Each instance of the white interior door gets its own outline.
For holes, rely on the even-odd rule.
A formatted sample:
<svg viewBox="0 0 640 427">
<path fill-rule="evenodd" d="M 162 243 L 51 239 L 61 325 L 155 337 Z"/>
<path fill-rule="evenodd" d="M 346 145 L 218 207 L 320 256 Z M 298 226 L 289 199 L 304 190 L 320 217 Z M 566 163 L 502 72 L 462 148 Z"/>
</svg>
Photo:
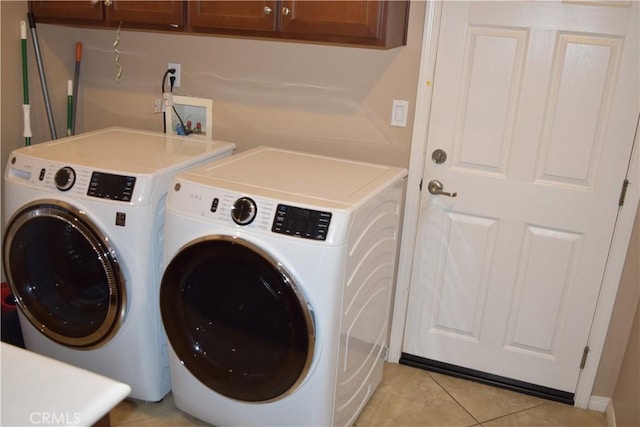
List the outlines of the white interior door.
<svg viewBox="0 0 640 427">
<path fill-rule="evenodd" d="M 408 354 L 571 393 L 575 390 L 613 234 L 622 183 L 628 166 L 639 111 L 638 88 L 638 2 L 475 2 L 443 2 L 419 220 L 402 351 Z M 427 187 L 431 180 L 441 181 L 445 192 L 457 192 L 457 197 L 428 194 Z M 430 158 L 437 148 L 447 153 L 445 162 L 438 164 Z"/>
</svg>

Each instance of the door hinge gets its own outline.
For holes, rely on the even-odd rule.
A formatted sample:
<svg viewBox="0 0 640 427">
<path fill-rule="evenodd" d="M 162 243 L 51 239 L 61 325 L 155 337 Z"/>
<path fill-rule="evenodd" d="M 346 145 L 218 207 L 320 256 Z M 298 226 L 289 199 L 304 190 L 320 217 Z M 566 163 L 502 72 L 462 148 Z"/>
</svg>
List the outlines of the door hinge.
<svg viewBox="0 0 640 427">
<path fill-rule="evenodd" d="M 588 345 L 584 347 L 583 353 L 580 365 L 580 369 L 584 369 L 584 368 L 586 364 L 587 357 L 590 349 L 589 349 Z"/>
<path fill-rule="evenodd" d="M 419 184 L 419 190 L 422 191 L 422 188 L 423 180 L 422 178 Z"/>
<path fill-rule="evenodd" d="M 629 184 L 629 180 L 627 179 L 626 178 L 623 182 L 619 202 L 619 206 L 623 206 L 624 204 L 625 199 L 627 190 Z"/>
</svg>

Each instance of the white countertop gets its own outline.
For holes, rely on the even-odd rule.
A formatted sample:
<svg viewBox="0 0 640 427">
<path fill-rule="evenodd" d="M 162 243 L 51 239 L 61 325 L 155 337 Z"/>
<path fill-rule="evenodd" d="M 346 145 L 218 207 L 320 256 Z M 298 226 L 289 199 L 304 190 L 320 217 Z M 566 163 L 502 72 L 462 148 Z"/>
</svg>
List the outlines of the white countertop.
<svg viewBox="0 0 640 427">
<path fill-rule="evenodd" d="M 1 387 L 0 424 L 4 427 L 41 425 L 90 426 L 99 420 L 121 401 L 128 396 L 131 390 L 128 385 L 38 354 L 2 342 L 0 349 L 0 377 Z"/>
</svg>

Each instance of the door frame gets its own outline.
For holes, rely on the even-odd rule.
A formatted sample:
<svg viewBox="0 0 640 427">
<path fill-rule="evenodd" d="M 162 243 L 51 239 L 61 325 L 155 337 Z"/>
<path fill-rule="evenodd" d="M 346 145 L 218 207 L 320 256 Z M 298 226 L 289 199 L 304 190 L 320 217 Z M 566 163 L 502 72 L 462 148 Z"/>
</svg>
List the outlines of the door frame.
<svg viewBox="0 0 640 427">
<path fill-rule="evenodd" d="M 398 363 L 402 350 L 413 262 L 420 209 L 420 201 L 423 196 L 420 185 L 424 170 L 433 90 L 432 85 L 436 62 L 441 15 L 444 0 L 433 0 L 427 2 L 425 14 L 417 92 L 415 108 L 406 196 L 398 265 L 398 269 L 389 346 L 388 361 Z M 624 206 L 619 209 L 596 308 L 588 341 L 590 352 L 577 384 L 574 398 L 576 407 L 587 409 L 590 405 L 591 395 L 607 333 L 628 248 L 635 216 L 639 206 L 640 194 L 640 179 L 634 181 L 633 177 L 640 177 L 640 129 L 636 127 L 635 146 L 632 152 L 627 176 L 630 180 Z"/>
</svg>

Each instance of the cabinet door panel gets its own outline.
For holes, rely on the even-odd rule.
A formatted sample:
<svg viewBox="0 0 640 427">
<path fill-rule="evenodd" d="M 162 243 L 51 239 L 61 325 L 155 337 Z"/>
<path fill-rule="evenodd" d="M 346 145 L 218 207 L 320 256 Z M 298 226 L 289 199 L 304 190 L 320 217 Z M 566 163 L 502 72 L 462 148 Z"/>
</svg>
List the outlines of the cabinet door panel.
<svg viewBox="0 0 640 427">
<path fill-rule="evenodd" d="M 184 5 L 182 1 L 128 1 L 114 1 L 111 5 L 107 7 L 107 18 L 112 24 L 121 22 L 130 26 L 134 24 L 153 25 L 155 28 L 164 26 L 168 29 L 174 29 L 184 27 Z"/>
<path fill-rule="evenodd" d="M 327 1 L 317 0 L 313 1 L 283 1 L 281 32 L 317 34 L 340 36 L 367 37 L 378 37 L 380 30 L 380 22 L 384 4 L 378 1 Z M 283 11 L 287 8 L 289 13 Z"/>
<path fill-rule="evenodd" d="M 390 48 L 406 44 L 406 36 L 409 2 L 398 0 L 384 1 L 370 0 L 366 1 L 322 0 L 287 0 L 282 2 L 280 30 L 284 38 L 295 38 L 328 42 L 367 45 Z"/>
<path fill-rule="evenodd" d="M 89 23 L 102 23 L 104 20 L 104 11 L 101 2 L 95 3 L 88 1 L 30 1 L 30 10 L 34 15 L 38 22 L 56 22 L 81 21 Z"/>
<path fill-rule="evenodd" d="M 217 29 L 230 30 L 276 31 L 276 1 L 189 1 L 189 24 L 191 28 L 215 30 Z"/>
</svg>

